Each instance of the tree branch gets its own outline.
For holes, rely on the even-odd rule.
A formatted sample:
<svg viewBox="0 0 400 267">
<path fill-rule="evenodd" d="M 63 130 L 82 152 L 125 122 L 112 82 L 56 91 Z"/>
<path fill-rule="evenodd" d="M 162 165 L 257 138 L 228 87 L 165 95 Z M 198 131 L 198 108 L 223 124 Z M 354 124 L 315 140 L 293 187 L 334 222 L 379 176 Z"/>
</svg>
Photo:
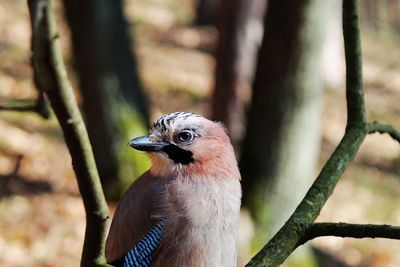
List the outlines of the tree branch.
<svg viewBox="0 0 400 267">
<path fill-rule="evenodd" d="M 304 198 L 298 206 L 293 214 L 285 224 L 278 232 L 246 266 L 248 267 L 259 266 L 278 266 L 283 263 L 286 259 L 297 247 L 304 234 L 307 227 L 315 221 L 325 203 L 332 193 L 341 176 L 356 154 L 365 136 L 365 131 L 355 128 L 348 130 L 339 145 L 334 152 L 331 157 L 326 163 L 315 181 Z"/>
<path fill-rule="evenodd" d="M 303 244 L 317 237 L 328 236 L 344 237 L 359 238 L 379 238 L 400 239 L 400 226 L 384 225 L 362 224 L 334 223 L 314 223 L 308 227 L 302 239 L 299 241 L 299 245 Z"/>
<path fill-rule="evenodd" d="M 0 105 L 0 111 L 7 111 L 24 112 L 36 112 L 36 105 L 29 104 L 33 102 L 30 100 L 29 100 L 25 102 L 27 102 L 27 104 L 21 105 Z"/>
<path fill-rule="evenodd" d="M 363 124 L 363 128 L 366 123 L 366 116 L 364 98 L 362 71 L 362 56 L 359 25 L 359 0 L 343 0 L 342 15 L 342 22 L 345 54 L 346 70 L 346 89 L 347 111 L 347 127 L 352 127 L 353 124 Z"/>
<path fill-rule="evenodd" d="M 35 100 L 13 100 L 9 101 L 10 103 L 0 105 L 0 111 L 4 111 L 25 112 L 35 112 L 45 119 L 48 119 L 50 116 L 50 111 L 45 99 L 43 93 L 39 92 L 38 98 Z"/>
<path fill-rule="evenodd" d="M 319 214 L 322 208 L 332 193 L 337 183 L 345 170 L 352 161 L 367 133 L 365 109 L 361 66 L 361 52 L 360 37 L 358 21 L 358 0 L 343 0 L 343 27 L 345 48 L 346 70 L 346 84 L 347 112 L 348 118 L 346 132 L 340 143 L 322 169 L 320 173 L 306 195 L 287 222 L 278 232 L 250 261 L 246 266 L 248 267 L 263 266 L 278 266 L 283 263 L 286 259 L 296 248 L 303 237 L 307 229 L 315 220 Z"/>
<path fill-rule="evenodd" d="M 34 72 L 35 83 L 38 89 L 46 94 L 49 100 L 63 131 L 64 137 L 72 158 L 72 163 L 76 176 L 80 192 L 83 200 L 86 213 L 86 230 L 81 262 L 81 266 L 106 266 L 104 254 L 104 246 L 107 229 L 108 217 L 108 208 L 104 197 L 89 140 L 79 109 L 76 103 L 71 85 L 68 79 L 61 53 L 55 23 L 51 0 L 28 0 L 29 9 L 31 18 L 32 30 L 32 64 Z"/>
<path fill-rule="evenodd" d="M 395 140 L 400 143 L 400 131 L 391 125 L 387 124 L 383 124 L 376 121 L 375 121 L 367 124 L 367 129 L 368 133 L 375 133 L 377 132 L 383 134 L 388 134 Z"/>
</svg>

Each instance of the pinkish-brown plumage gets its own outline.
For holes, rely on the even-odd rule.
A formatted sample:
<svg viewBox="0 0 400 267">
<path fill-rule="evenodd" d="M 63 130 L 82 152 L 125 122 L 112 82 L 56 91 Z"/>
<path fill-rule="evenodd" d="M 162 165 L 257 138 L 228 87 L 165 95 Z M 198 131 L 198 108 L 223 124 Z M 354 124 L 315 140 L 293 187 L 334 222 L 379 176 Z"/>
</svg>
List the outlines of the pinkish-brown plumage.
<svg viewBox="0 0 400 267">
<path fill-rule="evenodd" d="M 165 220 L 165 231 L 160 245 L 151 266 L 208 267 L 231 267 L 236 266 L 236 242 L 239 225 L 239 217 L 241 193 L 240 182 L 240 177 L 233 149 L 222 125 L 191 113 L 172 113 L 162 117 L 155 122 L 150 130 L 149 141 L 158 147 L 138 142 L 132 145 L 138 149 L 148 151 L 152 161 L 152 167 L 132 184 L 121 200 L 115 213 L 106 245 L 106 255 L 108 263 L 122 258 L 147 233 L 154 223 L 160 220 Z"/>
</svg>

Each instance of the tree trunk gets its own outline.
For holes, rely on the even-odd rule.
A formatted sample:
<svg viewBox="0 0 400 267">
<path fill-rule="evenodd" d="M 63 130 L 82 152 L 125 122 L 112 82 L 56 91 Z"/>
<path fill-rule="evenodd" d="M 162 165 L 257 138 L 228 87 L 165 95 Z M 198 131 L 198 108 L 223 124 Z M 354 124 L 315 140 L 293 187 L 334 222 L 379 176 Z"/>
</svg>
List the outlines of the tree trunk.
<svg viewBox="0 0 400 267">
<path fill-rule="evenodd" d="M 213 95 L 212 119 L 223 122 L 227 128 L 233 144 L 236 147 L 242 136 L 243 131 L 245 107 L 250 97 L 250 86 L 253 76 L 256 53 L 261 42 L 262 34 L 262 18 L 265 10 L 266 0 L 222 0 L 219 12 L 217 26 L 219 34 L 218 45 L 216 53 L 216 58 L 217 64 L 215 74 L 215 87 Z"/>
<path fill-rule="evenodd" d="M 265 236 L 270 236 L 286 221 L 306 192 L 312 181 L 310 179 L 315 169 L 319 153 L 320 137 L 320 119 L 323 97 L 322 76 L 320 72 L 321 54 L 325 33 L 325 13 L 329 11 L 329 6 L 325 2 L 316 0 L 310 1 L 270 0 L 264 22 L 265 32 L 258 58 L 257 68 L 253 88 L 252 104 L 248 115 L 247 132 L 242 147 L 240 166 L 243 178 L 244 206 L 248 208 L 256 223 L 256 234 L 264 239 L 256 242 L 265 241 Z"/>
<path fill-rule="evenodd" d="M 221 0 L 197 0 L 195 24 L 198 25 L 202 26 L 207 25 L 214 25 L 216 24 L 218 9 L 220 5 Z"/>
<path fill-rule="evenodd" d="M 147 102 L 141 88 L 135 60 L 130 48 L 127 25 L 122 12 L 122 0 L 107 0 L 101 1 L 87 0 L 83 1 L 77 0 L 65 0 L 64 3 L 68 22 L 71 29 L 73 49 L 79 77 L 80 88 L 83 99 L 83 107 L 89 134 L 104 190 L 108 199 L 113 198 L 118 198 L 121 193 L 131 181 L 135 172 L 140 172 L 137 168 L 140 161 L 134 154 L 130 154 L 131 159 L 127 159 L 128 150 L 126 144 L 131 138 L 144 131 L 147 127 L 148 115 Z"/>
</svg>

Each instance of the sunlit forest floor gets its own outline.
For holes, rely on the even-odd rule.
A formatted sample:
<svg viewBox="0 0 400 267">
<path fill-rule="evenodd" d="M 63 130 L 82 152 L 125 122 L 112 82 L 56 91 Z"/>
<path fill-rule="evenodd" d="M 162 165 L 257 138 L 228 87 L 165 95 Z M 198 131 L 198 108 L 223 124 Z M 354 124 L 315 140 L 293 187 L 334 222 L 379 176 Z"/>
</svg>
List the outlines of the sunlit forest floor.
<svg viewBox="0 0 400 267">
<path fill-rule="evenodd" d="M 47 121 L 34 114 L 26 113 L 12 113 L 1 111 L 0 116 L 0 266 L 79 266 L 85 223 L 85 215 L 70 162 L 70 158 L 55 118 Z M 211 53 L 216 41 L 216 32 L 214 28 L 188 26 L 193 15 L 193 2 L 184 0 L 135 0 L 127 2 L 126 13 L 135 34 L 136 51 L 143 81 L 152 103 L 151 111 L 154 117 L 162 113 L 178 110 L 190 110 L 209 115 L 210 97 L 213 82 L 213 71 L 215 63 Z M 356 160 L 346 172 L 321 214 L 319 221 L 341 221 L 355 223 L 383 223 L 400 225 L 400 146 L 386 136 L 374 135 L 367 138 Z M 0 7 L 0 99 L 31 99 L 36 97 L 32 82 L 32 75 L 29 63 L 30 49 L 30 25 L 25 1 L 2 0 Z M 392 41 L 377 42 L 375 36 L 368 35 L 364 37 L 364 69 L 368 115 L 370 120 L 377 119 L 400 128 L 400 48 Z M 369 239 L 358 240 L 325 237 L 314 240 L 312 245 L 344 264 L 336 266 L 381 267 L 400 266 L 400 242 L 380 239 L 375 240 Z M 330 155 L 344 132 L 346 116 L 342 67 L 333 64 L 325 76 L 338 71 L 342 78 L 333 86 L 327 86 L 324 111 L 322 117 L 323 141 L 321 147 L 320 167 Z M 69 49 L 69 34 L 62 20 L 62 12 L 58 3 L 57 7 L 61 40 L 72 80 L 76 81 Z M 341 46 L 343 40 L 337 39 Z"/>
</svg>

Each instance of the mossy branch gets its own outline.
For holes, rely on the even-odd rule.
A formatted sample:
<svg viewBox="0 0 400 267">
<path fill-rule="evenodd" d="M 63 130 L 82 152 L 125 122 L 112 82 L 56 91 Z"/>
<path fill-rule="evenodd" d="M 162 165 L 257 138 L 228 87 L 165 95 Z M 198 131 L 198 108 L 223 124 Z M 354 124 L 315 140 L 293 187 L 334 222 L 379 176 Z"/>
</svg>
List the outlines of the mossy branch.
<svg viewBox="0 0 400 267">
<path fill-rule="evenodd" d="M 72 87 L 68 79 L 61 53 L 56 28 L 52 4 L 51 0 L 28 0 L 32 29 L 32 62 L 35 83 L 39 90 L 45 93 L 48 98 L 63 131 L 64 137 L 72 158 L 72 163 L 76 176 L 80 192 L 83 200 L 86 213 L 86 229 L 81 262 L 81 266 L 93 267 L 94 266 L 106 266 L 104 254 L 104 246 L 109 217 L 108 212 L 108 208 L 104 197 L 87 132 L 73 93 Z"/>
<path fill-rule="evenodd" d="M 298 246 L 300 241 L 303 237 L 307 228 L 315 221 L 325 203 L 332 193 L 337 183 L 345 170 L 351 162 L 359 148 L 366 134 L 363 128 L 349 128 L 339 145 L 326 163 L 315 181 L 307 193 L 290 218 L 278 232 L 246 266 L 278 266 L 283 263 L 286 259 Z"/>
<path fill-rule="evenodd" d="M 303 238 L 299 241 L 299 245 L 304 243 L 317 237 L 328 236 L 359 238 L 381 238 L 396 239 L 400 239 L 400 226 L 385 225 L 363 224 L 334 223 L 315 223 L 310 225 L 303 236 Z"/>
<path fill-rule="evenodd" d="M 320 173 L 302 201 L 289 219 L 273 238 L 254 256 L 246 266 L 248 267 L 259 266 L 278 266 L 283 263 L 286 259 L 299 245 L 307 230 L 313 223 L 319 214 L 322 208 L 330 196 L 343 173 L 352 161 L 365 137 L 367 133 L 367 129 L 362 78 L 362 70 L 360 37 L 358 21 L 358 0 L 343 0 L 343 28 L 345 48 L 346 72 L 346 87 L 347 109 L 348 120 L 345 134 L 340 143 L 332 155 L 325 164 Z"/>
<path fill-rule="evenodd" d="M 343 0 L 342 12 L 342 22 L 345 54 L 346 70 L 346 85 L 347 117 L 347 127 L 351 127 L 355 124 L 362 125 L 361 127 L 365 127 L 366 121 L 366 116 L 364 98 L 364 94 L 362 72 L 362 56 L 359 25 L 359 0 Z"/>
</svg>

